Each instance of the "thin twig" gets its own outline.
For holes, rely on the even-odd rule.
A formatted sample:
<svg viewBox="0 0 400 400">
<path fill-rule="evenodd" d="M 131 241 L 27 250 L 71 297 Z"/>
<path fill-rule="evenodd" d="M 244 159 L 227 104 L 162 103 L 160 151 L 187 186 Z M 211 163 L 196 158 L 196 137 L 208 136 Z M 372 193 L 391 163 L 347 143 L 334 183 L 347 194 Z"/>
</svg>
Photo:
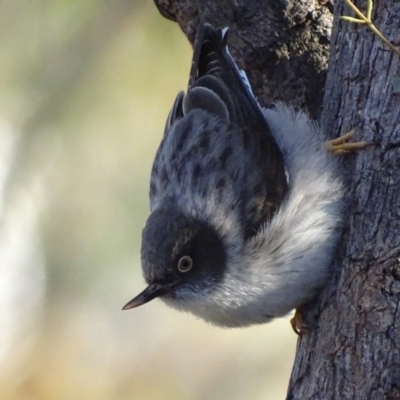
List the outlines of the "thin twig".
<svg viewBox="0 0 400 400">
<path fill-rule="evenodd" d="M 389 42 L 383 35 L 376 27 L 373 23 L 371 19 L 372 12 L 373 6 L 373 0 L 367 0 L 367 15 L 364 15 L 355 5 L 351 0 L 345 0 L 345 2 L 355 13 L 359 18 L 355 18 L 348 16 L 341 16 L 340 19 L 350 22 L 361 24 L 366 24 L 371 31 L 384 43 L 396 54 L 400 56 L 400 50 Z"/>
</svg>

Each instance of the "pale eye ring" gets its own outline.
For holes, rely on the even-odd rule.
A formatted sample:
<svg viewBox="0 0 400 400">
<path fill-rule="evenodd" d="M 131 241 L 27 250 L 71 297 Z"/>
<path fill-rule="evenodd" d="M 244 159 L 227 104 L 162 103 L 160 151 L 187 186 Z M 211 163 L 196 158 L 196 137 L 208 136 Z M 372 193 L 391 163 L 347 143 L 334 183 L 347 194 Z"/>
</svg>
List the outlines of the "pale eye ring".
<svg viewBox="0 0 400 400">
<path fill-rule="evenodd" d="M 189 271 L 192 267 L 193 265 L 193 261 L 191 257 L 187 256 L 184 256 L 179 260 L 178 265 L 178 269 L 181 273 L 185 273 Z"/>
</svg>

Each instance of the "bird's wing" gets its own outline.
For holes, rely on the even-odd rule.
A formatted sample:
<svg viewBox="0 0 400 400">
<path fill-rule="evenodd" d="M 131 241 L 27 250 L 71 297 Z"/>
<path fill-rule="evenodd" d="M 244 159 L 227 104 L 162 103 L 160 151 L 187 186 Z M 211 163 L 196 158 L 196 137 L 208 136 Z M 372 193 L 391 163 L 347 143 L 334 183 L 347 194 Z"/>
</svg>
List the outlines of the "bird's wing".
<svg viewBox="0 0 400 400">
<path fill-rule="evenodd" d="M 167 119 L 164 131 L 164 135 L 168 132 L 169 132 L 172 126 L 175 121 L 180 119 L 184 116 L 183 113 L 183 109 L 182 107 L 184 96 L 185 95 L 183 91 L 180 91 L 177 96 L 171 109 L 167 118 Z"/>
<path fill-rule="evenodd" d="M 167 135 L 175 121 L 179 120 L 194 110 L 201 109 L 215 116 L 220 120 L 226 122 L 228 130 L 242 137 L 243 149 L 243 156 L 238 157 L 237 162 L 243 163 L 239 167 L 248 174 L 248 179 L 239 179 L 237 183 L 237 190 L 242 210 L 238 210 L 244 230 L 250 237 L 254 234 L 262 223 L 270 219 L 282 202 L 287 192 L 287 182 L 282 154 L 273 137 L 259 105 L 253 94 L 245 73 L 237 67 L 227 48 L 227 37 L 228 29 L 216 29 L 208 24 L 203 24 L 196 35 L 193 58 L 187 94 L 179 93 L 172 108 L 167 121 L 165 135 Z"/>
</svg>

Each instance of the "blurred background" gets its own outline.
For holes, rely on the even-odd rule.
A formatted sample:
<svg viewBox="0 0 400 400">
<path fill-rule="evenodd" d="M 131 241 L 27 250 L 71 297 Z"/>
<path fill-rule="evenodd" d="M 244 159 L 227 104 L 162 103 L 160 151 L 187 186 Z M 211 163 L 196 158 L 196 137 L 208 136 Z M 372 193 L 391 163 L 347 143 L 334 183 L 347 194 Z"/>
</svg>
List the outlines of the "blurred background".
<svg viewBox="0 0 400 400">
<path fill-rule="evenodd" d="M 161 17 L 151 1 L 137 0 L 12 0 L 0 4 L 0 394 L 0 400 L 15 400 L 123 400 L 284 399 L 297 339 L 290 327 L 288 318 L 267 325 L 235 330 L 216 329 L 188 314 L 181 314 L 156 301 L 136 310 L 122 312 L 121 307 L 144 287 L 139 256 L 141 230 L 148 214 L 148 187 L 151 164 L 163 131 L 165 120 L 177 92 L 186 87 L 192 49 L 177 25 Z"/>
</svg>

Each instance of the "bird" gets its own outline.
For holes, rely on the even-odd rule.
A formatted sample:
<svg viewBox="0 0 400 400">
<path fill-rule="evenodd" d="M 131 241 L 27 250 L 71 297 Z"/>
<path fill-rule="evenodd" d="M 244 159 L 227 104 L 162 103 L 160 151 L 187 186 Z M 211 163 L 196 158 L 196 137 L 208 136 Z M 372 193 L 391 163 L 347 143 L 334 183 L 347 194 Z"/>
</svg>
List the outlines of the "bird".
<svg viewBox="0 0 400 400">
<path fill-rule="evenodd" d="M 143 276 L 148 286 L 124 306 L 124 310 L 140 306 L 156 298 L 181 311 L 189 312 L 214 325 L 225 327 L 242 327 L 269 322 L 296 309 L 296 314 L 290 323 L 297 334 L 308 329 L 302 321 L 301 307 L 313 300 L 326 283 L 330 275 L 330 266 L 343 224 L 344 190 L 339 167 L 332 153 L 344 153 L 355 148 L 362 148 L 363 144 L 347 143 L 353 132 L 324 144 L 323 130 L 306 114 L 280 102 L 270 109 L 262 109 L 253 93 L 245 72 L 238 67 L 228 49 L 228 28 L 216 28 L 204 22 L 197 31 L 187 93 L 179 92 L 168 115 L 163 136 L 153 163 L 150 182 L 150 213 L 142 233 L 141 257 Z"/>
</svg>

